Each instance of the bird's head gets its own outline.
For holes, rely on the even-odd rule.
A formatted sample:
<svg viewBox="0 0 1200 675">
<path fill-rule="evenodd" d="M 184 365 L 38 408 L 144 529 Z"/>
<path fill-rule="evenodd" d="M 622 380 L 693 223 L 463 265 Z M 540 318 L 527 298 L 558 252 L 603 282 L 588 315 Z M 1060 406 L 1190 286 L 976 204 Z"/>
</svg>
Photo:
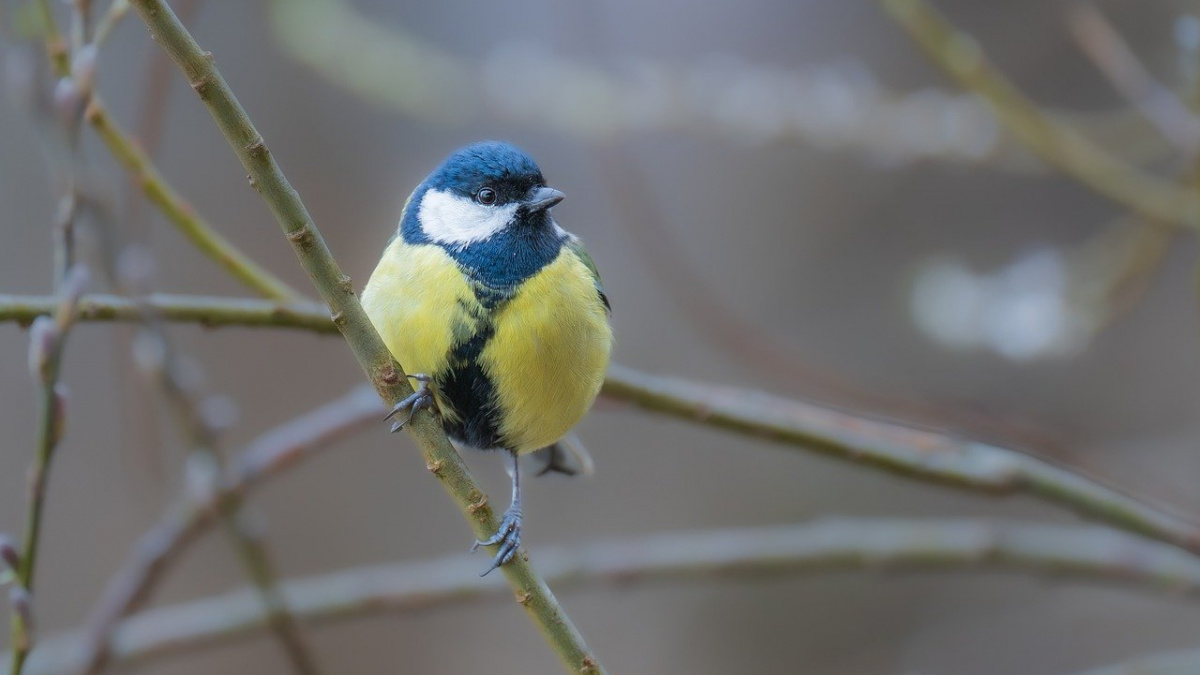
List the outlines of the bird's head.
<svg viewBox="0 0 1200 675">
<path fill-rule="evenodd" d="M 487 240 L 508 229 L 536 230 L 556 227 L 549 215 L 549 209 L 563 200 L 564 194 L 547 186 L 539 168 L 527 154 L 510 144 L 499 142 L 481 142 L 458 150 L 428 177 L 414 195 L 413 217 L 426 239 L 449 246 L 464 247 Z"/>
</svg>

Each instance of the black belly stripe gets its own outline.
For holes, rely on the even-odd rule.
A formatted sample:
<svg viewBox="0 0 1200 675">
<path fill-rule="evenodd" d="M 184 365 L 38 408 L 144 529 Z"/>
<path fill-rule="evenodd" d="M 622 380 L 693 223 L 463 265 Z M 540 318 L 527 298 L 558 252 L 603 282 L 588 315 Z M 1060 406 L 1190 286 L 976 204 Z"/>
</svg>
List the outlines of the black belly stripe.
<svg viewBox="0 0 1200 675">
<path fill-rule="evenodd" d="M 463 306 L 477 321 L 474 333 L 469 339 L 455 347 L 450 360 L 451 368 L 436 383 L 444 400 L 453 407 L 457 421 L 444 420 L 445 431 L 455 440 L 468 446 L 480 449 L 505 447 L 499 428 L 499 412 L 494 385 L 480 365 L 480 357 L 495 332 L 491 311 L 512 296 L 512 292 L 474 284 L 475 297 L 483 308 L 483 312 L 471 312 L 471 308 Z"/>
</svg>

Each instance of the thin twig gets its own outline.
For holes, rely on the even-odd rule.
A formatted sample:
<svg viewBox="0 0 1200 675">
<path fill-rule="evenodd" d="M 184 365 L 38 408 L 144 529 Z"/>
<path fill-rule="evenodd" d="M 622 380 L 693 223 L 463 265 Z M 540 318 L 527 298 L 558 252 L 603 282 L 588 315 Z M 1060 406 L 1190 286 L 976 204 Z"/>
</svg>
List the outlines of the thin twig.
<svg viewBox="0 0 1200 675">
<path fill-rule="evenodd" d="M 995 570 L 1122 586 L 1200 599 L 1200 561 L 1177 549 L 1099 527 L 1056 526 L 962 519 L 882 519 L 826 518 L 808 524 L 663 534 L 639 538 L 548 547 L 537 551 L 539 566 L 548 579 L 563 587 L 587 589 L 602 587 L 625 589 L 633 584 L 707 581 L 841 571 L 870 572 L 912 570 L 988 571 Z M 506 588 L 495 579 L 472 575 L 473 562 L 463 555 L 426 561 L 356 568 L 284 583 L 291 606 L 306 623 L 330 622 L 380 613 L 409 613 L 504 597 Z M 123 621 L 112 636 L 113 660 L 129 666 L 254 635 L 264 629 L 264 619 L 250 589 L 146 612 Z M 60 673 L 78 648 L 78 634 L 55 637 L 31 660 L 31 673 Z"/>
<path fill-rule="evenodd" d="M 1116 29 L 1100 10 L 1091 4 L 1075 3 L 1070 7 L 1068 27 L 1083 50 L 1119 93 L 1135 107 L 1143 116 L 1157 127 L 1162 135 L 1184 154 L 1190 164 L 1200 151 L 1200 120 L 1175 91 L 1156 80 Z"/>
<path fill-rule="evenodd" d="M 333 319 L 383 399 L 393 405 L 413 391 L 401 367 L 390 354 L 367 317 L 353 291 L 353 285 L 337 265 L 296 190 L 289 184 L 256 128 L 213 63 L 212 53 L 204 52 L 163 0 L 136 0 L 132 3 L 159 43 L 171 55 L 209 111 L 250 176 L 253 185 L 268 203 L 307 272 L 332 312 Z M 549 589 L 522 553 L 502 568 L 517 597 L 571 673 L 603 673 L 602 667 Z M 499 526 L 483 490 L 475 483 L 432 412 L 419 415 L 410 429 L 430 468 L 451 495 L 480 538 L 485 538 Z"/>
<path fill-rule="evenodd" d="M 1148 218 L 1173 225 L 1200 228 L 1200 194 L 1146 173 L 1111 154 L 1072 127 L 1050 117 L 1018 90 L 987 58 L 977 41 L 967 33 L 959 31 L 925 0 L 880 0 L 882 6 L 925 51 L 930 58 L 965 88 L 981 97 L 990 107 L 1001 124 L 1037 156 L 1101 195 Z"/>
<path fill-rule="evenodd" d="M 755 391 L 645 374 L 620 365 L 611 366 L 602 395 L 690 422 L 791 446 L 893 473 L 911 479 L 937 483 L 991 495 L 1025 495 L 1066 508 L 1093 520 L 1200 553 L 1200 525 L 1140 501 L 1070 469 L 1053 465 L 1029 454 L 973 440 L 790 400 Z M 301 305 L 283 306 L 263 301 L 167 296 L 156 296 L 163 318 L 212 325 L 271 326 L 332 333 L 324 313 Z M 46 297 L 0 296 L 0 320 L 28 321 L 46 308 Z M 85 297 L 80 319 L 130 320 L 127 306 L 103 303 L 104 296 Z"/>
<path fill-rule="evenodd" d="M 93 39 L 93 43 L 98 47 L 104 44 L 115 28 L 128 14 L 131 9 L 128 0 L 112 0 L 108 8 L 97 23 Z"/>
<path fill-rule="evenodd" d="M 180 360 L 161 327 L 149 309 L 143 308 L 144 323 L 134 347 L 138 354 L 136 361 L 154 380 L 165 401 L 171 405 L 175 418 L 189 445 L 189 486 L 207 495 L 215 491 L 214 485 L 221 477 L 223 462 L 217 444 L 220 428 L 205 415 L 194 378 L 183 376 Z M 212 509 L 217 514 L 258 594 L 260 603 L 294 670 L 301 675 L 317 675 L 319 671 L 312 653 L 301 635 L 277 583 L 277 576 L 261 528 L 256 527 L 239 496 L 222 491 L 212 502 Z M 129 284 L 136 288 L 141 284 Z"/>
<path fill-rule="evenodd" d="M 75 266 L 61 284 L 61 292 L 54 318 L 39 318 L 32 329 L 29 361 L 31 372 L 39 387 L 36 448 L 30 474 L 28 502 L 23 544 L 15 581 L 27 597 L 32 597 L 51 463 L 55 450 L 65 431 L 67 394 L 65 386 L 60 383 L 61 363 L 69 333 L 76 320 L 76 304 L 87 282 L 86 270 Z M 10 675 L 19 675 L 33 643 L 32 628 L 25 613 L 14 608 L 11 630 L 13 648 L 10 664 Z"/>
<path fill-rule="evenodd" d="M 117 124 L 96 92 L 89 86 L 84 118 L 102 139 L 111 153 L 126 169 L 145 194 L 193 245 L 224 268 L 233 276 L 265 297 L 278 300 L 294 300 L 302 297 L 289 286 L 253 261 L 203 219 L 173 189 L 142 150 Z M 70 53 L 58 29 L 48 0 L 39 0 L 44 16 L 47 48 L 56 76 L 64 78 L 71 76 Z"/>
<path fill-rule="evenodd" d="M 98 672 L 109 660 L 110 637 L 118 621 L 139 608 L 187 546 L 216 521 L 219 500 L 242 500 L 249 491 L 268 477 L 295 465 L 316 451 L 368 424 L 376 423 L 384 409 L 370 387 L 362 386 L 342 397 L 264 434 L 250 444 L 232 463 L 226 473 L 203 499 L 186 498 L 174 505 L 140 539 L 127 563 L 111 579 L 100 602 L 88 621 L 78 666 L 79 672 Z"/>
<path fill-rule="evenodd" d="M 98 95 L 93 94 L 83 115 L 115 158 L 123 165 L 134 183 L 140 187 L 149 201 L 200 251 L 223 267 L 234 277 L 253 290 L 270 299 L 289 301 L 302 297 L 299 293 L 253 260 L 222 235 L 184 200 L 163 177 L 150 159 L 109 114 Z"/>
<path fill-rule="evenodd" d="M 327 311 L 323 306 L 308 302 L 282 303 L 260 300 L 164 294 L 151 294 L 144 297 L 144 304 L 165 321 L 198 323 L 205 326 L 284 327 L 334 334 L 338 332 Z M 79 303 L 79 318 L 83 321 L 139 322 L 143 313 L 138 302 L 123 296 L 96 294 L 83 296 Z M 16 322 L 27 326 L 39 316 L 52 314 L 57 303 L 53 296 L 29 296 L 0 294 L 0 322 Z"/>
</svg>

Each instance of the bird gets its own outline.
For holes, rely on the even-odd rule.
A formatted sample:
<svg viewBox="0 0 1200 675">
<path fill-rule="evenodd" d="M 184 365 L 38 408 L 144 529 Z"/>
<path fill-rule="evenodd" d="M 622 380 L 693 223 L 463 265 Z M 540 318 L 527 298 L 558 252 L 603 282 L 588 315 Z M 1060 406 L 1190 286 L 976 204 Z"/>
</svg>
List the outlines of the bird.
<svg viewBox="0 0 1200 675">
<path fill-rule="evenodd" d="M 613 345 L 611 307 L 595 264 L 578 237 L 561 228 L 550 213 L 566 196 L 549 185 L 531 156 L 508 142 L 484 141 L 458 149 L 420 183 L 407 199 L 399 222 L 362 294 L 363 308 L 393 356 L 416 382 L 413 394 L 397 404 L 388 415 L 394 432 L 404 427 L 420 409 L 433 408 L 440 416 L 442 427 L 457 448 L 505 452 L 510 460 L 511 500 L 495 533 L 471 547 L 499 545 L 484 575 L 511 561 L 521 546 L 522 517 L 520 456 L 541 457 L 542 472 L 590 472 L 591 460 L 571 430 L 590 409 L 601 388 Z"/>
</svg>

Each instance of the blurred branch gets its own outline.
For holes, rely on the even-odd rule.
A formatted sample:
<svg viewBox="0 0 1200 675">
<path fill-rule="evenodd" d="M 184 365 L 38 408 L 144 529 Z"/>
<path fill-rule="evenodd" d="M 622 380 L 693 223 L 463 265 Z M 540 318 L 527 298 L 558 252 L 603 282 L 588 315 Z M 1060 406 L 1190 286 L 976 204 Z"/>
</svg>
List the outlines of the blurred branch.
<svg viewBox="0 0 1200 675">
<path fill-rule="evenodd" d="M 1085 517 L 1200 553 L 1200 525 L 1141 502 L 1070 469 L 1059 467 L 1027 454 L 973 440 L 864 417 L 754 391 L 646 374 L 615 364 L 610 368 L 602 395 L 689 422 L 796 447 L 917 480 L 937 483 L 997 496 L 1022 494 L 1072 510 Z M 164 317 L 209 324 L 208 314 L 219 318 L 218 325 L 232 325 L 244 319 L 248 325 L 270 325 L 333 333 L 323 313 L 292 304 L 286 314 L 278 314 L 280 306 L 269 302 L 242 300 L 228 305 L 216 299 L 189 298 L 176 309 L 164 306 Z M 124 320 L 118 307 L 97 307 L 97 296 L 90 296 L 92 310 L 107 320 Z M 17 320 L 5 307 L 5 299 L 0 296 L 0 319 Z M 21 317 L 27 317 L 33 304 L 21 304 Z"/>
<path fill-rule="evenodd" d="M 147 156 L 111 117 L 99 96 L 90 86 L 79 89 L 88 96 L 83 117 L 93 128 L 114 156 L 125 168 L 150 201 L 155 204 L 192 244 L 249 287 L 269 298 L 281 300 L 292 300 L 300 297 L 298 293 L 253 261 L 197 214 L 167 183 Z M 58 30 L 48 0 L 38 0 L 44 9 L 47 47 L 57 76 L 68 82 L 77 77 L 72 72 L 70 53 Z M 90 56 L 93 66 L 95 56 Z"/>
<path fill-rule="evenodd" d="M 163 0 L 133 0 L 134 7 L 159 43 L 179 66 L 250 175 L 252 184 L 266 201 L 333 315 L 333 319 L 382 398 L 392 406 L 413 391 L 405 374 L 381 340 L 355 296 L 352 284 L 336 263 L 295 189 L 290 185 L 254 125 L 214 65 L 211 53 L 205 53 Z M 517 597 L 570 672 L 603 674 L 604 670 L 549 589 L 522 553 L 502 568 Z M 418 415 L 410 430 L 431 470 L 453 498 L 479 538 L 486 538 L 499 524 L 487 503 L 487 496 L 474 481 L 432 412 Z"/>
<path fill-rule="evenodd" d="M 289 301 L 303 296 L 256 263 L 216 230 L 183 199 L 162 176 L 149 158 L 113 120 L 97 95 L 93 95 L 85 112 L 85 117 L 116 159 L 123 165 L 136 185 L 140 186 L 147 199 L 159 209 L 199 251 L 215 261 L 246 286 L 271 299 Z"/>
<path fill-rule="evenodd" d="M 840 571 L 880 572 L 894 570 L 998 570 L 1072 580 L 1108 583 L 1200 599 L 1200 562 L 1178 549 L 1098 527 L 1054 526 L 960 519 L 881 519 L 825 518 L 807 524 L 663 534 L 640 538 L 549 547 L 538 551 L 539 567 L 558 586 L 577 588 L 627 588 L 632 584 L 692 582 Z M 466 555 L 426 561 L 351 569 L 284 583 L 286 593 L 298 616 L 307 622 L 328 622 L 374 614 L 415 612 L 506 596 L 505 588 L 493 578 L 477 578 Z M 262 630 L 265 621 L 249 589 L 175 606 L 147 611 L 123 621 L 112 636 L 113 660 L 129 665 L 246 637 Z M 31 662 L 31 673 L 58 674 L 78 646 L 79 636 L 70 633 L 45 644 Z"/>
<path fill-rule="evenodd" d="M 1076 674 L 1078 675 L 1194 675 L 1200 671 L 1200 649 L 1194 649 L 1183 650 L 1147 655 L 1123 663 L 1108 665 Z"/>
<path fill-rule="evenodd" d="M 107 10 L 97 23 L 93 39 L 93 43 L 98 47 L 103 45 L 116 27 L 128 14 L 131 8 L 127 0 L 112 0 Z"/>
<path fill-rule="evenodd" d="M 531 45 L 506 45 L 474 64 L 366 15 L 344 0 L 276 0 L 270 3 L 271 26 L 281 50 L 323 77 L 328 83 L 405 114 L 444 123 L 464 123 L 478 110 L 590 140 L 610 140 L 619 135 L 663 131 L 692 131 L 755 143 L 802 142 L 820 148 L 858 151 L 887 162 L 942 161 L 989 164 L 1016 171 L 1042 171 L 1045 167 L 1000 129 L 988 108 L 973 96 L 928 89 L 901 95 L 884 89 L 866 67 L 854 63 L 801 70 L 750 63 L 731 56 L 700 57 L 680 67 L 632 57 L 619 74 L 589 67 Z M 1099 114 L 1057 113 L 1102 143 L 1111 144 L 1133 163 L 1160 158 L 1171 151 L 1142 119 L 1126 110 Z M 503 73 L 522 72 L 517 83 Z"/>
<path fill-rule="evenodd" d="M 188 369 L 181 356 L 176 353 L 153 314 L 143 307 L 143 325 L 134 344 L 137 364 L 153 379 L 162 398 L 171 408 L 188 445 L 187 484 L 190 490 L 202 494 L 198 501 L 207 501 L 224 526 L 249 579 L 254 585 L 270 626 L 277 636 L 295 671 L 301 675 L 315 675 L 319 672 L 311 651 L 302 637 L 277 583 L 276 575 L 262 529 L 256 526 L 242 500 L 235 495 L 222 493 L 211 499 L 223 471 L 223 462 L 218 447 L 218 437 L 229 421 L 210 412 L 215 406 L 205 406 L 214 399 L 202 399 L 198 387 L 198 375 Z M 135 278 L 126 278 L 127 286 L 139 290 L 146 285 Z M 147 267 L 145 263 L 125 267 Z M 126 260 L 134 256 L 128 250 Z"/>
<path fill-rule="evenodd" d="M 130 559 L 109 583 L 85 630 L 78 666 L 92 672 L 100 670 L 110 658 L 110 637 L 117 623 L 144 603 L 173 562 L 179 559 L 185 548 L 216 521 L 219 502 L 242 500 L 250 490 L 268 477 L 292 466 L 335 441 L 378 420 L 384 410 L 370 387 L 362 386 L 344 396 L 264 434 L 247 446 L 202 499 L 185 498 L 173 506 L 138 542 Z"/>
<path fill-rule="evenodd" d="M 1156 80 L 1137 57 L 1130 46 L 1097 8 L 1091 4 L 1073 3 L 1069 10 L 1069 27 L 1084 51 L 1124 98 L 1128 100 L 1144 117 L 1154 123 L 1165 138 L 1192 160 L 1200 153 L 1200 121 L 1176 93 Z"/>
<path fill-rule="evenodd" d="M 986 101 L 1001 124 L 1044 161 L 1109 199 L 1151 219 L 1175 225 L 1200 228 L 1200 196 L 1193 191 L 1146 173 L 1114 156 L 1072 127 L 1052 118 L 1026 97 L 991 64 L 974 38 L 954 28 L 940 13 L 924 0 L 881 0 L 881 5 L 926 52 L 931 59 L 964 87 Z"/>
<path fill-rule="evenodd" d="M 35 455 L 30 471 L 28 502 L 23 544 L 14 582 L 22 590 L 20 602 L 14 604 L 11 624 L 12 648 L 10 671 L 11 675 L 19 675 L 33 643 L 29 604 L 32 598 L 51 461 L 58 444 L 65 433 L 67 389 L 60 381 L 61 365 L 68 335 L 76 320 L 76 303 L 87 283 L 87 272 L 81 267 L 73 267 L 62 282 L 54 318 L 40 317 L 35 321 L 30 332 L 29 368 L 39 388 Z"/>
</svg>

